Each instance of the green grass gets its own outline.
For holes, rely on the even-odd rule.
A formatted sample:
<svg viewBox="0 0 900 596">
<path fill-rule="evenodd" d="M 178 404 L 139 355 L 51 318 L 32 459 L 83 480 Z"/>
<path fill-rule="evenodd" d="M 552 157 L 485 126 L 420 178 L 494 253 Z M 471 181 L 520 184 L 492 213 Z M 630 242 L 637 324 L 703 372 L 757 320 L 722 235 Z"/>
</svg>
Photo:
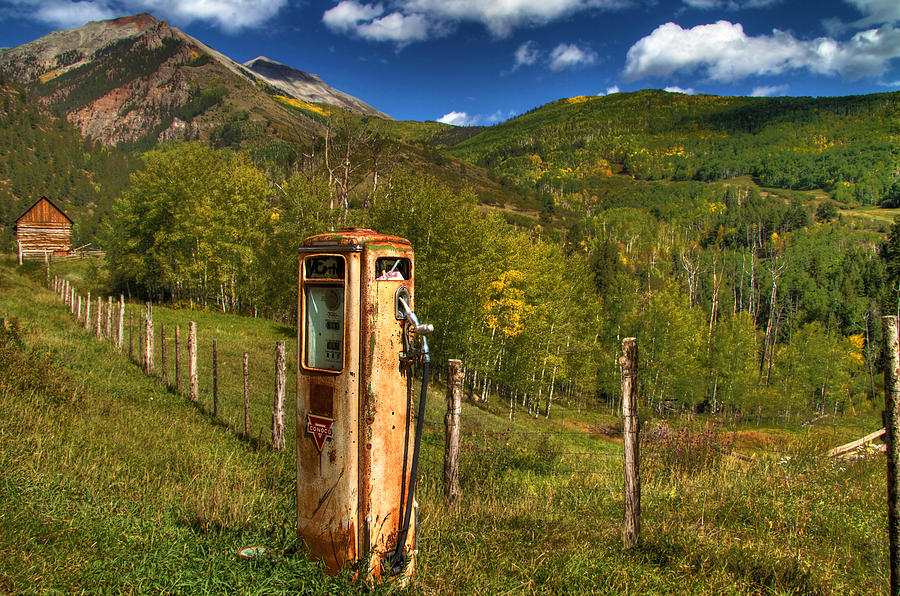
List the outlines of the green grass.
<svg viewBox="0 0 900 596">
<path fill-rule="evenodd" d="M 462 499 L 448 510 L 441 493 L 444 401 L 440 387 L 432 388 L 423 439 L 417 572 L 408 592 L 425 594 L 582 593 L 625 594 L 862 594 L 886 592 L 888 574 L 883 455 L 844 463 L 822 457 L 826 450 L 877 428 L 877 417 L 824 419 L 812 425 L 728 421 L 713 428 L 710 418 L 646 422 L 649 431 L 662 425 L 671 436 L 684 427 L 683 440 L 642 442 L 642 538 L 638 549 L 622 550 L 620 532 L 623 507 L 621 441 L 598 432 L 618 424 L 614 415 L 555 404 L 550 419 L 533 418 L 520 408 L 510 421 L 507 402 L 492 395 L 489 404 L 463 403 L 460 465 Z M 211 419 L 207 384 L 199 408 L 142 374 L 124 355 L 78 328 L 54 294 L 41 287 L 41 268 L 29 265 L 22 276 L 8 262 L 0 263 L 0 317 L 17 319 L 23 330 L 0 332 L 0 568 L 0 592 L 135 592 L 342 593 L 353 590 L 346 575 L 332 579 L 305 558 L 294 532 L 294 458 L 242 439 L 231 427 L 240 404 L 233 378 L 223 377 L 223 414 L 228 426 Z M 265 371 L 254 377 L 254 424 L 268 429 L 275 340 L 286 339 L 291 361 L 293 331 L 269 322 L 216 314 L 155 308 L 156 325 L 198 321 L 201 348 L 217 336 L 224 370 L 239 370 L 236 356 L 246 349 Z M 268 559 L 251 563 L 237 559 L 236 549 L 253 543 L 273 550 Z M 683 452 L 709 429 L 711 450 Z M 289 372 L 287 421 L 293 420 L 292 380 Z M 753 457 L 750 462 L 723 455 L 719 448 Z"/>
</svg>

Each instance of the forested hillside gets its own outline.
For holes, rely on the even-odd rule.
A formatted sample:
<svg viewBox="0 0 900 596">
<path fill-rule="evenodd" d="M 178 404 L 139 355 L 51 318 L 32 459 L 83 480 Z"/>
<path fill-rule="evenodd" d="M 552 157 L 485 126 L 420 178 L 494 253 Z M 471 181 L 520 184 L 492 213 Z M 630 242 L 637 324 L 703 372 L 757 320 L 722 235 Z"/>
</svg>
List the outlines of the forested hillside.
<svg viewBox="0 0 900 596">
<path fill-rule="evenodd" d="M 0 77 L 0 191 L 0 247 L 10 250 L 13 241 L 12 224 L 18 216 L 42 195 L 50 197 L 71 215 L 76 222 L 73 232 L 76 246 L 93 240 L 100 216 L 108 213 L 113 201 L 127 184 L 129 173 L 141 162 L 123 153 L 84 138 L 78 130 L 64 119 L 56 117 L 30 100 L 25 92 Z"/>
<path fill-rule="evenodd" d="M 495 172 L 503 180 L 564 202 L 575 194 L 592 195 L 602 191 L 609 177 L 622 173 L 641 180 L 719 181 L 745 175 L 755 176 L 763 186 L 791 189 L 823 188 L 841 202 L 865 204 L 897 203 L 900 193 L 896 178 L 900 163 L 900 92 L 836 98 L 764 98 L 704 96 L 646 90 L 599 97 L 581 97 L 559 100 L 487 130 L 451 148 L 451 154 Z"/>
</svg>

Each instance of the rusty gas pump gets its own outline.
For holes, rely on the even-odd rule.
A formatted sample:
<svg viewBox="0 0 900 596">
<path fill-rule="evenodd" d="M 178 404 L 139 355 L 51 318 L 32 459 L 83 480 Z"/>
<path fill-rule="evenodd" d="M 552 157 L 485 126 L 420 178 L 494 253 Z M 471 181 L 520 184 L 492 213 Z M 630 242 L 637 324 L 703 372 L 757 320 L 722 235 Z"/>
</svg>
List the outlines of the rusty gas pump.
<svg viewBox="0 0 900 596">
<path fill-rule="evenodd" d="M 413 249 L 407 240 L 364 229 L 349 229 L 307 238 L 299 252 L 297 437 L 296 444 L 298 533 L 312 555 L 333 572 L 361 561 L 369 563 L 359 573 L 369 578 L 411 575 L 416 547 L 416 522 L 415 483 L 429 365 L 428 346 L 424 336 L 432 330 L 430 325 L 421 325 L 413 312 L 414 272 Z M 414 366 L 422 366 L 422 383 L 418 419 L 414 429 L 412 419 Z"/>
</svg>

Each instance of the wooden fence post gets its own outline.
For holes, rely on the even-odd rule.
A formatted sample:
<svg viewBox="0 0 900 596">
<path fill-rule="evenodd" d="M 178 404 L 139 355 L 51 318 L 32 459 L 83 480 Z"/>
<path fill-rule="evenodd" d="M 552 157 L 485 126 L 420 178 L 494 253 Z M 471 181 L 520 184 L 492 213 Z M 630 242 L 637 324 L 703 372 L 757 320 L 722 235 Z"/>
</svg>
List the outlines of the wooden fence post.
<svg viewBox="0 0 900 596">
<path fill-rule="evenodd" d="M 197 346 L 196 323 L 191 320 L 190 324 L 188 341 L 190 386 L 189 388 L 190 400 L 196 403 L 199 399 L 199 384 L 197 366 Z"/>
<path fill-rule="evenodd" d="M 177 394 L 181 395 L 181 369 L 180 346 L 180 330 L 179 325 L 176 324 L 175 329 L 175 343 L 174 347 L 175 361 L 175 389 Z"/>
<path fill-rule="evenodd" d="M 76 318 L 76 322 L 80 323 L 82 318 L 82 296 L 80 295 L 78 296 L 77 311 Z"/>
<path fill-rule="evenodd" d="M 460 418 L 463 387 L 463 378 L 462 361 L 454 359 L 448 361 L 447 392 L 447 411 L 445 417 L 445 445 L 443 479 L 444 495 L 449 505 L 453 505 L 458 499 L 460 491 L 458 472 L 460 432 Z"/>
<path fill-rule="evenodd" d="M 285 341 L 278 341 L 276 344 L 276 361 L 275 390 L 274 405 L 273 409 L 272 444 L 274 450 L 281 451 L 285 450 L 284 423 L 285 374 Z"/>
<path fill-rule="evenodd" d="M 249 361 L 248 352 L 243 352 L 243 377 L 244 381 L 243 385 L 244 417 L 244 435 L 249 437 Z"/>
<path fill-rule="evenodd" d="M 167 360 L 166 355 L 166 347 L 165 324 L 161 322 L 160 329 L 160 352 L 161 380 L 164 386 L 168 388 Z"/>
<path fill-rule="evenodd" d="M 96 323 L 95 332 L 97 337 L 100 338 L 102 337 L 102 310 L 103 304 L 101 296 L 97 296 L 97 307 L 96 318 L 95 325 Z"/>
<path fill-rule="evenodd" d="M 625 474 L 624 489 L 625 508 L 624 513 L 623 540 L 625 548 L 631 548 L 637 544 L 640 534 L 640 518 L 641 514 L 640 501 L 639 446 L 638 387 L 638 351 L 636 338 L 624 338 L 623 343 L 623 355 L 620 361 L 623 399 L 624 470 Z"/>
<path fill-rule="evenodd" d="M 218 419 L 219 412 L 218 379 L 218 357 L 217 340 L 214 339 L 212 346 L 212 365 L 213 387 L 213 414 L 215 419 Z"/>
<path fill-rule="evenodd" d="M 898 318 L 894 316 L 882 316 L 883 331 L 885 406 L 882 416 L 886 433 L 888 524 L 890 567 L 890 596 L 900 596 L 900 502 L 898 502 L 898 464 L 900 464 L 900 441 L 898 441 L 898 423 L 900 423 L 900 339 L 898 339 Z"/>
<path fill-rule="evenodd" d="M 134 328 L 133 321 L 133 311 L 129 311 L 129 359 L 132 360 L 134 359 L 133 350 L 133 326 Z"/>
<path fill-rule="evenodd" d="M 113 299 L 111 295 L 108 298 L 107 310 L 106 323 L 106 336 L 110 341 L 114 341 L 113 326 Z"/>
<path fill-rule="evenodd" d="M 91 294 L 89 291 L 87 294 L 85 306 L 85 313 L 84 324 L 85 330 L 90 331 L 91 319 Z"/>
<path fill-rule="evenodd" d="M 117 347 L 120 352 L 123 350 L 124 344 L 124 315 L 125 309 L 124 294 L 120 294 L 119 309 L 117 332 Z"/>
<path fill-rule="evenodd" d="M 138 361 L 142 370 L 146 371 L 145 336 L 146 320 L 146 316 L 143 308 L 141 308 L 139 312 L 138 331 Z"/>
<path fill-rule="evenodd" d="M 152 317 L 152 310 L 151 303 L 147 301 L 146 308 L 144 346 L 145 368 L 146 375 L 154 375 L 154 348 L 153 341 L 154 337 Z"/>
</svg>

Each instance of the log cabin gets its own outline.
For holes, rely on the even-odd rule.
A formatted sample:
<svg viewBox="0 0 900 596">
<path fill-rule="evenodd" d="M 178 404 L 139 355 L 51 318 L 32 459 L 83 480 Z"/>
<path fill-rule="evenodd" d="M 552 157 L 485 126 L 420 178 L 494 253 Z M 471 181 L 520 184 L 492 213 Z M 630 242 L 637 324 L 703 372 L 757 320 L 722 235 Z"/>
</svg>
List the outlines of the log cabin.
<svg viewBox="0 0 900 596">
<path fill-rule="evenodd" d="M 15 229 L 18 247 L 19 265 L 24 257 L 38 255 L 43 256 L 46 261 L 50 256 L 68 253 L 72 249 L 71 232 L 73 222 L 62 209 L 44 195 L 15 221 Z"/>
</svg>

